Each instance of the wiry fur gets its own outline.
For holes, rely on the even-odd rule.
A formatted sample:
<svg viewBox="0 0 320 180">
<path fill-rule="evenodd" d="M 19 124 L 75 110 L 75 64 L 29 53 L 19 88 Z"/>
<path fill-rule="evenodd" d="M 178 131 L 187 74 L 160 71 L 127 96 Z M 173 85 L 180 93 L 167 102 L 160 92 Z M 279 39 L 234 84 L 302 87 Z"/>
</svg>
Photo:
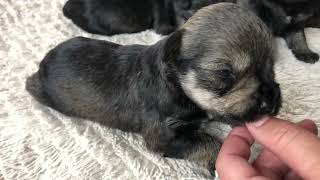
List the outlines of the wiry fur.
<svg viewBox="0 0 320 180">
<path fill-rule="evenodd" d="M 241 8 L 234 4 L 225 3 L 206 7 L 194 15 L 183 28 L 152 46 L 133 45 L 123 46 L 109 42 L 78 37 L 62 43 L 48 53 L 40 65 L 39 71 L 27 80 L 26 89 L 41 102 L 65 114 L 89 119 L 110 127 L 132 132 L 140 132 L 145 139 L 148 148 L 169 157 L 178 158 L 187 158 L 207 167 L 213 171 L 214 162 L 221 143 L 218 139 L 208 132 L 207 125 L 215 121 L 238 124 L 254 120 L 256 116 L 267 114 L 276 114 L 281 104 L 281 98 L 279 86 L 274 79 L 272 41 L 272 36 L 265 26 L 263 22 L 252 13 Z M 199 92 L 209 97 L 205 100 Z"/>
</svg>

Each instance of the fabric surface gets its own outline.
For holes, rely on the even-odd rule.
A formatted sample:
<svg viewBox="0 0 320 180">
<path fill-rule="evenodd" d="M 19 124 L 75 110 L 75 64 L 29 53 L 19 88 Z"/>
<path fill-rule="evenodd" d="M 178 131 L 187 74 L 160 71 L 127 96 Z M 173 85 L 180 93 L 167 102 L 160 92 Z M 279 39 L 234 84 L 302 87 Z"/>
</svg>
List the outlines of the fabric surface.
<svg viewBox="0 0 320 180">
<path fill-rule="evenodd" d="M 117 179 L 121 180 L 148 179 L 210 179 L 208 171 L 188 161 L 163 158 L 146 150 L 141 136 L 107 128 L 91 122 L 65 116 L 37 103 L 24 89 L 26 77 L 37 71 L 39 63 L 47 52 L 61 42 L 76 36 L 82 36 L 108 40 L 122 44 L 152 44 L 163 38 L 152 31 L 146 31 L 141 33 L 129 35 L 118 35 L 111 37 L 91 35 L 79 29 L 63 16 L 61 10 L 65 0 L 0 0 L 0 7 L 0 179 L 46 179 L 63 179 Z M 281 86 L 283 97 L 283 106 L 279 116 L 297 121 L 307 118 L 320 119 L 320 63 L 312 65 L 297 61 L 287 47 L 283 39 L 277 39 L 278 49 L 277 54 L 276 73 L 277 79 Z M 320 53 L 320 29 L 307 29 L 308 43 L 315 52 Z M 222 127 L 220 132 L 225 134 L 227 129 Z"/>
</svg>

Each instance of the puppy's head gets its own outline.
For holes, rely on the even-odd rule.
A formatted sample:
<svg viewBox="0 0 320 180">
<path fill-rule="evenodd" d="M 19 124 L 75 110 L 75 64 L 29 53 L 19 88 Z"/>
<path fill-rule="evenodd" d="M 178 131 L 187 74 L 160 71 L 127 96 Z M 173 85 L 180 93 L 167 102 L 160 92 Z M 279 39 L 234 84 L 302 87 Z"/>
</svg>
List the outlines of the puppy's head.
<svg viewBox="0 0 320 180">
<path fill-rule="evenodd" d="M 273 54 L 273 41 L 272 34 L 261 20 L 252 13 L 233 4 L 227 3 L 219 4 L 208 6 L 198 11 L 183 27 L 183 33 L 179 56 L 175 61 L 179 82 L 186 95 L 203 109 L 215 115 L 240 122 L 253 120 L 257 116 L 267 114 L 275 115 L 278 111 L 281 103 L 281 96 L 279 85 L 275 82 L 273 65 L 274 61 Z"/>
</svg>

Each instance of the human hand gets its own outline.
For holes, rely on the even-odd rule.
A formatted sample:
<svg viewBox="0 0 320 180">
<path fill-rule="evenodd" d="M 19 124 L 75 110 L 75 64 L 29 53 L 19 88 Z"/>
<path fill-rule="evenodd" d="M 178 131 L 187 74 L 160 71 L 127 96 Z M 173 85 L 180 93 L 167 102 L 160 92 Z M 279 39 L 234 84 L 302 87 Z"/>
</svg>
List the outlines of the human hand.
<svg viewBox="0 0 320 180">
<path fill-rule="evenodd" d="M 318 131 L 316 126 L 311 120 L 305 120 L 297 124 L 292 123 L 284 120 L 273 118 L 265 118 L 254 123 L 247 124 L 246 127 L 240 127 L 234 128 L 224 142 L 221 149 L 216 162 L 216 168 L 221 180 L 282 180 L 319 179 L 320 175 L 320 141 L 316 135 Z M 255 140 L 264 146 L 264 149 L 254 162 L 251 164 L 247 162 L 250 156 L 250 147 L 253 143 Z"/>
</svg>

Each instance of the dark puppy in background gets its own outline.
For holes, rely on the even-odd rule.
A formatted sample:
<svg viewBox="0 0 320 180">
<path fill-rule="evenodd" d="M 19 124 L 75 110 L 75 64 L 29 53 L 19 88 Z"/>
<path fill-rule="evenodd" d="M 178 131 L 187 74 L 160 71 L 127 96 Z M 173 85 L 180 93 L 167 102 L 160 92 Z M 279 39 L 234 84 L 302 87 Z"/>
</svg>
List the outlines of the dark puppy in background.
<svg viewBox="0 0 320 180">
<path fill-rule="evenodd" d="M 208 168 L 213 172 L 215 159 L 220 147 L 221 143 L 210 129 L 216 120 L 235 125 L 254 120 L 258 116 L 267 114 L 272 115 L 277 113 L 281 104 L 281 95 L 279 86 L 274 79 L 273 39 L 271 33 L 262 21 L 251 12 L 241 8 L 237 5 L 228 3 L 215 4 L 199 10 L 181 29 L 155 44 L 151 46 L 135 45 L 124 46 L 109 42 L 78 37 L 62 43 L 48 53 L 40 65 L 39 71 L 27 80 L 26 89 L 40 102 L 67 115 L 84 118 L 98 122 L 109 127 L 120 129 L 124 131 L 141 133 L 149 149 L 168 157 L 188 159 Z"/>
<path fill-rule="evenodd" d="M 311 51 L 308 47 L 304 31 L 305 27 L 313 27 L 320 28 L 320 0 L 160 0 L 158 1 L 148 0 L 69 0 L 63 8 L 64 15 L 69 18 L 77 25 L 83 29 L 91 33 L 110 35 L 125 33 L 130 33 L 139 32 L 148 29 L 154 29 L 157 33 L 165 35 L 174 31 L 183 25 L 185 21 L 189 18 L 199 9 L 210 4 L 222 2 L 228 2 L 237 3 L 242 6 L 248 8 L 254 12 L 263 20 L 276 36 L 280 36 L 284 38 L 295 56 L 300 60 L 309 63 L 314 63 L 318 61 L 319 55 Z"/>
<path fill-rule="evenodd" d="M 91 33 L 107 35 L 111 35 L 123 33 L 133 33 L 142 31 L 148 29 L 154 29 L 157 33 L 165 35 L 174 31 L 179 27 L 181 27 L 188 18 L 190 18 L 195 11 L 203 7 L 216 2 L 220 2 L 222 0 L 69 0 L 65 5 L 63 9 L 64 15 L 72 20 L 79 27 Z"/>
<path fill-rule="evenodd" d="M 297 58 L 298 59 L 307 63 L 316 63 L 319 59 L 319 55 L 311 51 L 308 47 L 304 31 L 304 28 L 311 27 L 320 28 L 320 0 L 238 0 L 237 3 L 254 11 L 267 25 L 273 32 L 277 36 L 283 37 L 286 41 L 289 47 Z"/>
</svg>

